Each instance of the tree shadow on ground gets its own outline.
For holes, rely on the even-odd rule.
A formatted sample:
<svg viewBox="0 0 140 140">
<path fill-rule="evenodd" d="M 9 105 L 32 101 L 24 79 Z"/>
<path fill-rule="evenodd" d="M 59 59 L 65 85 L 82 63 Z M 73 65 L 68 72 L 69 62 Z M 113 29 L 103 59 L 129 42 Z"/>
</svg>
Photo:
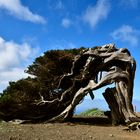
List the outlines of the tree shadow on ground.
<svg viewBox="0 0 140 140">
<path fill-rule="evenodd" d="M 90 117 L 78 116 L 74 116 L 71 120 L 70 122 L 72 123 L 88 125 L 99 125 L 108 126 L 112 125 L 111 120 L 109 118 L 102 116 L 104 117 Z"/>
</svg>

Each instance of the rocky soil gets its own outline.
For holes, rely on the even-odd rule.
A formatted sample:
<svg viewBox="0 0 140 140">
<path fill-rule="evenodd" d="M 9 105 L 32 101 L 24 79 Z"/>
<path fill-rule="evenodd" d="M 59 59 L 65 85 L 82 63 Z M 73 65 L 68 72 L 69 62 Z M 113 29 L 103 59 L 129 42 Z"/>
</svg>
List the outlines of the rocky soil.
<svg viewBox="0 0 140 140">
<path fill-rule="evenodd" d="M 83 118 L 75 117 L 72 122 L 62 123 L 53 123 L 41 124 L 43 123 L 37 124 L 19 124 L 16 122 L 1 122 L 0 125 L 0 140 L 139 140 L 140 138 L 140 132 L 139 130 L 131 132 L 127 131 L 126 128 L 128 127 L 122 125 L 118 126 L 112 126 L 106 118 Z"/>
</svg>

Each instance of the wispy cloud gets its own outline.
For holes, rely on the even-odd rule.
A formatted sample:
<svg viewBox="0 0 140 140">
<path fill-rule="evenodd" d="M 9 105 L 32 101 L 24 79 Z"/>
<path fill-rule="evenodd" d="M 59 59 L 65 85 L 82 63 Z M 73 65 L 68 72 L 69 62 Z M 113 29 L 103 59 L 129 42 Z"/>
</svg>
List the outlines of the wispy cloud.
<svg viewBox="0 0 140 140">
<path fill-rule="evenodd" d="M 35 23 L 39 23 L 43 24 L 46 23 L 46 20 L 41 16 L 37 14 L 32 13 L 28 7 L 22 5 L 21 1 L 19 0 L 0 0 L 0 8 L 3 9 L 7 10 L 9 14 L 14 16 L 18 18 L 19 19 L 26 21 L 29 21 Z"/>
<path fill-rule="evenodd" d="M 8 81 L 12 81 L 17 80 L 21 78 L 29 76 L 29 75 L 24 73 L 24 71 L 28 64 L 32 62 L 31 61 L 38 53 L 38 48 L 33 48 L 27 43 L 25 43 L 19 44 L 13 41 L 5 41 L 1 36 L 0 38 L 0 57 L 1 55 L 0 64 L 0 91 L 8 85 Z"/>
<path fill-rule="evenodd" d="M 66 18 L 64 18 L 63 20 L 62 18 L 62 23 L 61 23 L 63 27 L 68 28 L 69 28 L 71 24 L 72 24 L 70 19 Z"/>
<path fill-rule="evenodd" d="M 131 44 L 132 46 L 136 46 L 138 44 L 140 31 L 133 28 L 132 26 L 128 25 L 124 25 L 120 27 L 112 32 L 111 35 L 113 38 L 113 39 L 123 41 L 121 42 L 126 42 Z"/>
<path fill-rule="evenodd" d="M 63 1 L 61 0 L 47 0 L 47 7 L 52 10 L 61 10 L 65 9 L 65 6 Z"/>
<path fill-rule="evenodd" d="M 61 0 L 57 0 L 56 2 L 55 9 L 64 9 L 64 5 Z"/>
<path fill-rule="evenodd" d="M 137 8 L 139 3 L 139 0 L 120 0 L 120 5 L 126 8 Z"/>
<path fill-rule="evenodd" d="M 101 21 L 107 18 L 108 15 L 110 10 L 111 5 L 110 4 L 109 0 L 98 0 L 96 5 L 94 6 L 89 6 L 86 10 L 83 17 L 83 20 L 86 22 L 93 28 Z"/>
</svg>

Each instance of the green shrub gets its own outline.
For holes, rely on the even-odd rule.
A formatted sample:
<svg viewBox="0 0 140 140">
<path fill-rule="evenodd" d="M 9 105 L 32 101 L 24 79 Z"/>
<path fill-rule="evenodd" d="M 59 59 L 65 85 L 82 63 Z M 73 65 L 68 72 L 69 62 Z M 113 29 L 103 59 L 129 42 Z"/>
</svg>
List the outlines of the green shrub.
<svg viewBox="0 0 140 140">
<path fill-rule="evenodd" d="M 101 110 L 97 108 L 93 108 L 95 109 L 90 109 L 84 112 L 80 113 L 81 116 L 104 116 L 104 111 Z"/>
</svg>

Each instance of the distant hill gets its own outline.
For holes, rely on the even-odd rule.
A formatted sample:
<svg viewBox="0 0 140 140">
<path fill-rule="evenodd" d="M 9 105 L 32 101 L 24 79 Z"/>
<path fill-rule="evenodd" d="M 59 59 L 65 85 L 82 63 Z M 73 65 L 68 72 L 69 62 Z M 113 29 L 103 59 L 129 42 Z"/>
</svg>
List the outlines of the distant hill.
<svg viewBox="0 0 140 140">
<path fill-rule="evenodd" d="M 96 99 L 92 100 L 89 98 L 90 99 L 87 98 L 85 99 L 84 99 L 82 103 L 78 105 L 77 106 L 75 112 L 75 114 L 80 114 L 80 113 L 90 109 L 97 108 L 101 110 L 105 111 L 109 110 L 108 105 L 105 100 L 101 99 Z M 140 100 L 135 100 L 134 98 L 133 103 L 135 109 L 136 107 L 136 111 L 139 112 L 140 112 Z"/>
<path fill-rule="evenodd" d="M 78 114 L 87 110 L 95 108 L 98 108 L 102 110 L 109 110 L 108 105 L 105 100 L 101 99 L 93 99 L 95 100 L 87 99 L 88 98 L 84 99 L 84 100 L 81 104 L 77 105 L 75 112 L 75 114 Z"/>
</svg>

